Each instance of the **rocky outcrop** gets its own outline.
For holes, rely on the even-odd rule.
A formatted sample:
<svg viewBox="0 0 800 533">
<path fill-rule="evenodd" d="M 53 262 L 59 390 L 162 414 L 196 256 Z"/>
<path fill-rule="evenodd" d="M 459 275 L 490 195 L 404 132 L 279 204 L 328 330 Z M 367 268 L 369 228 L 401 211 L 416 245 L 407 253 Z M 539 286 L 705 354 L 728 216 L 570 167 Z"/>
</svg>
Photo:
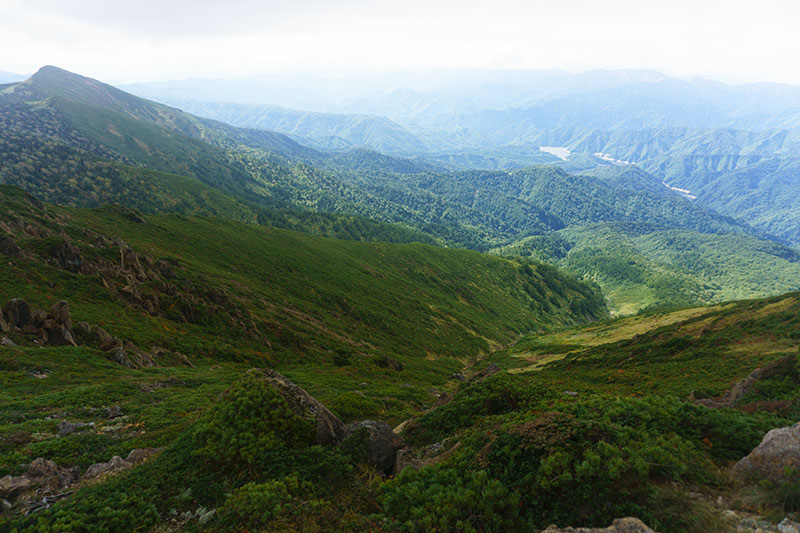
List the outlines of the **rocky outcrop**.
<svg viewBox="0 0 800 533">
<path fill-rule="evenodd" d="M 151 354 L 144 351 L 130 341 L 121 341 L 115 338 L 121 345 L 114 347 L 110 350 L 110 358 L 114 361 L 128 368 L 140 368 L 157 366 Z"/>
<path fill-rule="evenodd" d="M 788 355 L 770 363 L 761 368 L 758 368 L 753 371 L 745 378 L 735 383 L 731 388 L 718 398 L 696 398 L 694 391 L 689 395 L 689 401 L 711 408 L 718 409 L 718 408 L 733 407 L 748 393 L 755 383 L 759 381 L 775 375 L 781 372 L 786 368 L 793 367 L 796 361 L 796 355 Z"/>
<path fill-rule="evenodd" d="M 386 423 L 368 420 L 363 420 L 347 426 L 344 437 L 344 441 L 358 441 L 352 443 L 365 454 L 367 462 L 379 470 L 389 474 L 393 472 L 398 451 L 406 447 L 402 438 L 393 432 L 392 428 Z"/>
<path fill-rule="evenodd" d="M 95 347 L 99 349 L 101 345 L 111 340 L 112 336 L 102 328 L 96 325 L 91 325 L 86 322 L 80 322 L 73 328 L 74 339 L 80 344 Z"/>
<path fill-rule="evenodd" d="M 0 311 L 0 331 L 8 334 L 12 333 L 35 336 L 34 343 L 41 345 L 58 346 L 72 346 L 85 345 L 108 353 L 109 358 L 128 368 L 157 367 L 157 359 L 175 365 L 193 366 L 184 355 L 155 346 L 147 353 L 132 342 L 112 336 L 100 326 L 79 322 L 73 327 L 69 303 L 63 300 L 53 305 L 49 311 L 31 309 L 30 305 L 23 299 L 15 298 L 6 303 Z M 2 336 L 1 346 L 16 346 L 10 339 Z"/>
<path fill-rule="evenodd" d="M 52 246 L 49 251 L 50 256 L 55 263 L 62 269 L 74 273 L 83 273 L 85 262 L 81 254 L 79 249 L 67 239 Z"/>
<path fill-rule="evenodd" d="M 105 409 L 104 414 L 105 417 L 110 419 L 122 417 L 123 415 L 121 408 L 117 405 L 115 405 Z"/>
<path fill-rule="evenodd" d="M 611 526 L 604 528 L 597 528 L 571 527 L 561 528 L 551 525 L 541 533 L 655 533 L 649 527 L 640 520 L 636 518 L 627 517 L 614 520 Z"/>
<path fill-rule="evenodd" d="M 72 332 L 72 323 L 69 308 L 69 304 L 65 301 L 58 302 L 49 311 L 39 310 L 32 310 L 29 304 L 21 298 L 15 298 L 8 301 L 3 307 L 0 315 L 4 315 L 5 330 L 9 333 L 13 332 L 36 336 L 40 343 L 52 346 L 76 345 Z M 1 329 L 4 324 L 0 324 Z"/>
<path fill-rule="evenodd" d="M 84 479 L 94 479 L 111 474 L 126 470 L 144 461 L 159 452 L 164 448 L 145 448 L 141 449 L 133 449 L 124 459 L 119 456 L 113 456 L 108 462 L 96 463 L 89 466 L 83 476 Z"/>
<path fill-rule="evenodd" d="M 0 479 L 0 499 L 7 510 L 14 508 L 14 502 L 22 509 L 31 512 L 48 507 L 57 500 L 70 494 L 72 489 L 82 480 L 90 481 L 131 468 L 163 450 L 163 448 L 145 448 L 132 450 L 125 459 L 114 455 L 108 462 L 92 464 L 81 478 L 78 467 L 62 467 L 50 460 L 38 458 L 28 464 L 23 474 L 19 476 L 6 476 Z"/>
<path fill-rule="evenodd" d="M 113 239 L 86 228 L 80 236 L 65 230 L 70 220 L 67 215 L 55 213 L 37 204 L 36 198 L 23 198 L 13 211 L 0 214 L 0 254 L 31 260 L 72 273 L 98 277 L 104 288 L 115 293 L 119 298 L 149 314 L 193 323 L 207 322 L 210 317 L 225 316 L 225 326 L 242 332 L 250 338 L 262 338 L 258 326 L 245 305 L 235 301 L 226 290 L 200 278 L 190 279 L 178 272 L 173 264 L 139 252 L 120 239 Z M 116 207 L 127 219 L 144 224 L 144 218 L 134 210 Z M 40 245 L 20 247 L 16 242 L 21 239 L 40 240 Z"/>
<path fill-rule="evenodd" d="M 767 479 L 778 485 L 786 481 L 787 469 L 792 469 L 800 472 L 800 422 L 792 426 L 775 429 L 768 432 L 757 447 L 748 455 L 736 463 L 732 470 L 734 476 L 745 479 L 751 478 Z"/>
<path fill-rule="evenodd" d="M 78 467 L 68 468 L 60 467 L 52 461 L 41 458 L 37 458 L 28 465 L 24 474 L 20 476 L 6 476 L 0 479 L 0 497 L 14 499 L 23 493 L 35 488 L 40 492 L 47 494 L 56 493 L 76 483 L 78 479 Z"/>
<path fill-rule="evenodd" d="M 339 418 L 303 389 L 281 374 L 271 369 L 258 370 L 254 369 L 248 372 L 258 372 L 269 385 L 273 386 L 287 402 L 292 410 L 301 417 L 314 420 L 316 425 L 315 440 L 316 444 L 340 444 L 346 432 L 346 427 Z"/>
</svg>

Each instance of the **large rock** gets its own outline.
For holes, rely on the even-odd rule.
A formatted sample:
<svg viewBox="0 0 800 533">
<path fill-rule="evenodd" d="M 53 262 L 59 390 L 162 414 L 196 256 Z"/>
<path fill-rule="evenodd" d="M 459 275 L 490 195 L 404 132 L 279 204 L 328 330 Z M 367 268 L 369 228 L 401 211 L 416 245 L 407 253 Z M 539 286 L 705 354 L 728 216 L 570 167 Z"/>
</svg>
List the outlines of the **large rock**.
<svg viewBox="0 0 800 533">
<path fill-rule="evenodd" d="M 42 322 L 42 326 L 46 334 L 46 344 L 53 346 L 77 346 L 72 333 L 72 324 L 69 306 L 68 302 L 63 300 L 53 305 L 51 309 Z"/>
<path fill-rule="evenodd" d="M 131 468 L 134 464 L 118 456 L 114 456 L 107 462 L 94 464 L 88 467 L 86 472 L 83 478 L 90 479 L 114 473 Z"/>
<path fill-rule="evenodd" d="M 8 301 L 3 308 L 3 310 L 10 326 L 21 328 L 25 327 L 30 321 L 32 317 L 31 309 L 28 303 L 24 300 L 20 298 L 15 298 Z"/>
<path fill-rule="evenodd" d="M 0 333 L 9 333 L 11 328 L 7 321 L 5 319 L 3 310 L 0 307 Z"/>
<path fill-rule="evenodd" d="M 78 479 L 78 467 L 66 468 L 60 467 L 52 461 L 40 457 L 31 462 L 26 469 L 26 474 L 32 481 L 36 485 L 46 492 L 51 493 L 56 493 L 74 484 Z"/>
<path fill-rule="evenodd" d="M 78 467 L 68 468 L 62 468 L 52 461 L 42 458 L 38 458 L 27 465 L 25 474 L 18 476 L 6 476 L 0 479 L 0 496 L 12 499 L 16 498 L 22 493 L 34 488 L 41 494 L 54 494 L 76 483 L 78 479 Z"/>
<path fill-rule="evenodd" d="M 72 325 L 69 303 L 63 300 L 52 306 L 48 316 L 58 325 L 62 325 L 71 331 Z"/>
<path fill-rule="evenodd" d="M 79 431 L 94 428 L 94 423 L 70 422 L 63 420 L 57 425 L 58 435 L 62 437 L 67 436 Z"/>
<path fill-rule="evenodd" d="M 152 456 L 164 450 L 162 446 L 161 448 L 152 448 L 132 449 L 129 453 L 124 460 L 134 465 L 138 464 L 148 459 Z"/>
<path fill-rule="evenodd" d="M 732 471 L 735 476 L 743 478 L 754 478 L 767 479 L 777 484 L 783 483 L 786 479 L 786 469 L 793 469 L 800 472 L 800 422 L 792 426 L 775 429 L 768 432 L 757 447 L 748 455 L 735 464 Z"/>
<path fill-rule="evenodd" d="M 362 449 L 366 456 L 367 462 L 376 468 L 388 474 L 393 471 L 398 450 L 406 447 L 402 438 L 395 434 L 387 423 L 365 420 L 352 424 L 346 428 L 345 441 L 353 439 L 358 441 L 352 444 Z"/>
<path fill-rule="evenodd" d="M 561 528 L 551 525 L 541 533 L 653 533 L 655 532 L 640 520 L 636 518 L 627 517 L 614 520 L 611 526 L 604 528 L 587 528 L 581 527 L 575 528 L 571 527 Z"/>
<path fill-rule="evenodd" d="M 339 418 L 303 389 L 281 374 L 271 369 L 253 370 L 249 372 L 258 372 L 262 374 L 266 382 L 273 386 L 287 402 L 292 410 L 300 416 L 314 419 L 316 424 L 315 439 L 316 444 L 337 444 L 342 441 L 346 431 L 345 426 Z"/>
<path fill-rule="evenodd" d="M 33 483 L 29 477 L 25 475 L 19 476 L 12 476 L 8 475 L 0 478 L 0 496 L 7 498 L 12 498 L 22 492 L 26 491 L 32 487 Z"/>
<path fill-rule="evenodd" d="M 415 458 L 412 449 L 407 448 L 397 450 L 396 454 L 393 474 L 398 475 L 407 468 L 411 468 L 417 471 L 422 465 L 421 461 Z"/>
<path fill-rule="evenodd" d="M 62 325 L 56 325 L 51 329 L 45 329 L 46 335 L 46 344 L 53 346 L 78 346 L 74 339 L 70 330 Z"/>
<path fill-rule="evenodd" d="M 111 335 L 98 325 L 93 326 L 85 322 L 78 322 L 73 328 L 73 334 L 76 341 L 80 344 L 94 347 L 99 349 L 100 346 L 112 339 Z"/>
</svg>

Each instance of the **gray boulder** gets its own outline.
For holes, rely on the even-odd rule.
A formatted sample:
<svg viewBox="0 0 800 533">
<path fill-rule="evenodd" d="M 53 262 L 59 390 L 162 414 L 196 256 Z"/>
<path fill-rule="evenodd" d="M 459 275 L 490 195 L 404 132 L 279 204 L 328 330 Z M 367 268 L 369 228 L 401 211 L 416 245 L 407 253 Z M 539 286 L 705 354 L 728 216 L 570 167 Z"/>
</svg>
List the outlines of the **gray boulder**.
<svg viewBox="0 0 800 533">
<path fill-rule="evenodd" d="M 109 342 L 113 338 L 104 329 L 99 326 L 93 326 L 85 322 L 78 322 L 73 328 L 73 334 L 76 341 L 80 344 L 98 348 L 105 343 Z"/>
<path fill-rule="evenodd" d="M 90 479 L 114 473 L 131 468 L 134 464 L 118 456 L 114 456 L 107 462 L 94 464 L 88 467 L 86 472 L 83 478 Z"/>
<path fill-rule="evenodd" d="M 587 528 L 581 527 L 575 528 L 571 527 L 561 528 L 551 525 L 541 533 L 653 533 L 655 532 L 640 520 L 636 518 L 627 517 L 614 520 L 611 526 L 604 528 Z"/>
<path fill-rule="evenodd" d="M 62 300 L 52 306 L 49 315 L 50 318 L 54 320 L 56 324 L 61 325 L 70 330 L 72 329 L 72 324 L 69 305 L 67 301 Z"/>
<path fill-rule="evenodd" d="M 27 476 L 38 486 L 47 493 L 54 493 L 72 485 L 78 480 L 78 467 L 62 468 L 52 461 L 40 457 L 31 462 L 27 467 L 26 472 Z"/>
<path fill-rule="evenodd" d="M 152 367 L 156 366 L 153 354 L 144 351 L 130 341 L 123 341 L 118 338 L 114 337 L 100 345 L 99 349 L 105 351 L 109 351 L 111 360 L 112 360 L 128 368 L 135 368 Z"/>
<path fill-rule="evenodd" d="M 6 476 L 0 479 L 0 497 L 14 499 L 22 493 L 34 488 L 40 493 L 49 494 L 56 493 L 74 484 L 78 478 L 78 467 L 68 468 L 62 468 L 52 461 L 42 458 L 38 458 L 27 465 L 25 474 L 18 476 Z"/>
<path fill-rule="evenodd" d="M 398 475 L 404 470 L 411 467 L 413 470 L 417 470 L 422 466 L 422 462 L 414 457 L 413 450 L 407 448 L 397 450 L 395 458 L 394 471 L 394 475 Z"/>
<path fill-rule="evenodd" d="M 28 303 L 24 300 L 20 298 L 15 298 L 8 301 L 3 308 L 3 311 L 8 320 L 8 324 L 13 327 L 23 328 L 29 323 L 32 317 L 31 309 Z"/>
<path fill-rule="evenodd" d="M 117 418 L 123 416 L 121 409 L 117 404 L 106 409 L 104 413 L 105 417 L 110 419 Z"/>
<path fill-rule="evenodd" d="M 94 423 L 69 422 L 63 419 L 58 425 L 58 435 L 62 437 L 67 436 L 76 432 L 82 430 L 94 427 Z"/>
<path fill-rule="evenodd" d="M 792 426 L 775 429 L 768 432 L 757 447 L 734 465 L 732 472 L 735 476 L 746 479 L 751 478 L 767 479 L 777 484 L 785 482 L 787 469 L 793 469 L 800 472 L 800 422 Z"/>
<path fill-rule="evenodd" d="M 164 448 L 144 448 L 140 449 L 132 449 L 124 460 L 134 465 L 138 464 L 146 460 L 152 456 L 163 451 Z"/>
<path fill-rule="evenodd" d="M 363 420 L 347 426 L 344 440 L 355 439 L 359 441 L 352 443 L 365 451 L 367 462 L 376 468 L 386 473 L 391 473 L 395 466 L 397 451 L 405 447 L 402 438 L 395 434 L 389 424 L 368 420 Z"/>
<path fill-rule="evenodd" d="M 11 498 L 22 492 L 25 492 L 33 486 L 33 482 L 27 475 L 17 476 L 12 476 L 8 475 L 0 478 L 0 496 L 7 498 Z"/>
<path fill-rule="evenodd" d="M 10 347 L 14 347 L 17 346 L 10 338 L 3 336 L 5 337 L 0 338 L 0 346 Z"/>
</svg>

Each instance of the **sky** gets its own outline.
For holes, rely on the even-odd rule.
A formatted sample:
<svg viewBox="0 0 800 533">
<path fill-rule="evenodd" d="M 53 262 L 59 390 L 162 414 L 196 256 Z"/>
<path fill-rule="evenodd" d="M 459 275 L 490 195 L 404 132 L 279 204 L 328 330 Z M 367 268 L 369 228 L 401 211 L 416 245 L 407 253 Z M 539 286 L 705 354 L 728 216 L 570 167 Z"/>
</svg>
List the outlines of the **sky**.
<svg viewBox="0 0 800 533">
<path fill-rule="evenodd" d="M 592 69 L 647 68 L 682 77 L 702 76 L 727 82 L 775 81 L 800 85 L 800 38 L 795 27 L 800 17 L 800 3 L 795 0 L 607 0 L 485 0 L 404 0 L 400 1 L 326 0 L 139 0 L 132 2 L 109 0 L 0 0 L 0 70 L 28 74 L 46 63 L 114 83 L 183 79 L 189 77 L 240 78 L 272 73 L 307 73 L 329 76 L 424 69 L 461 68 L 522 69 L 561 68 L 575 73 Z"/>
</svg>

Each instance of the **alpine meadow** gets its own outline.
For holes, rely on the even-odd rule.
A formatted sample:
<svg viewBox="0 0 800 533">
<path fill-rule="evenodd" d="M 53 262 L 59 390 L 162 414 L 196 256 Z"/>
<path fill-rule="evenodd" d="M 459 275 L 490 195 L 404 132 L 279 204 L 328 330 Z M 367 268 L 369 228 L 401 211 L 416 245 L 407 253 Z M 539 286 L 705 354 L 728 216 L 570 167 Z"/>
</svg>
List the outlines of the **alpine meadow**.
<svg viewBox="0 0 800 533">
<path fill-rule="evenodd" d="M 675 3 L 499 2 L 297 2 L 61 2 L 11 0 L 0 8 L 0 489 L 0 532 L 123 532 L 645 533 L 800 532 L 800 76 L 800 45 L 793 25 L 800 8 L 786 0 Z"/>
</svg>

